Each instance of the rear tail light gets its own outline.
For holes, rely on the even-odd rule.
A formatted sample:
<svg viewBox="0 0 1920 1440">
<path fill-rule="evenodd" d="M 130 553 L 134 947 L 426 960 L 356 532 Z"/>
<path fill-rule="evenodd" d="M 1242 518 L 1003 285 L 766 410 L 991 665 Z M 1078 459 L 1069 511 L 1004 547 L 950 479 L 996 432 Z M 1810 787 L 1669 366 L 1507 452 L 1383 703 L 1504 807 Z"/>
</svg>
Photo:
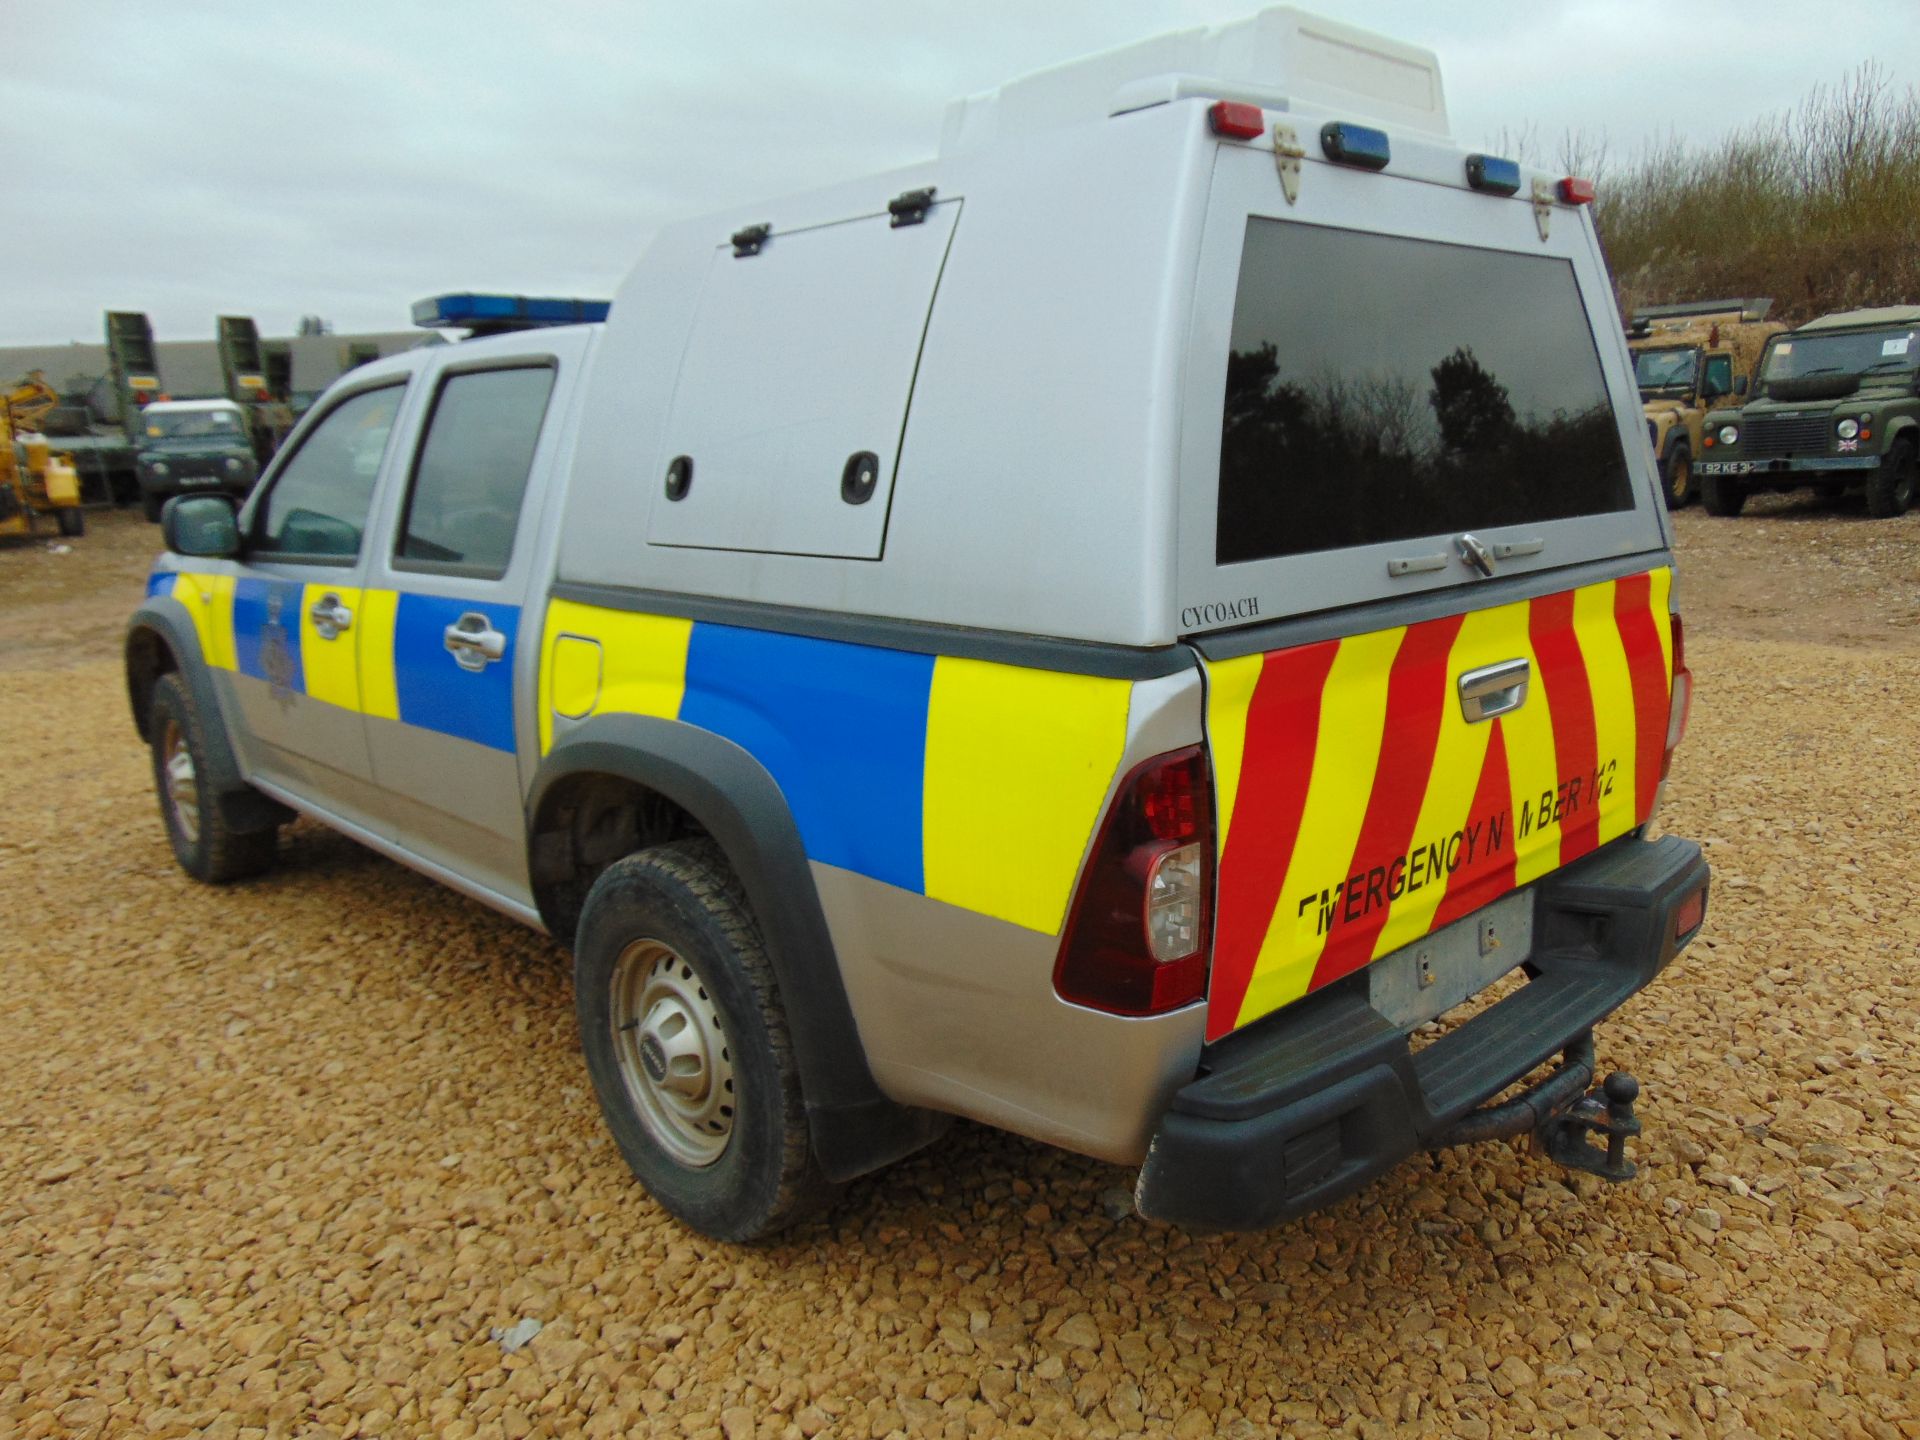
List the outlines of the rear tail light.
<svg viewBox="0 0 1920 1440">
<path fill-rule="evenodd" d="M 1204 997 L 1207 982 L 1215 848 L 1212 783 L 1204 749 L 1193 747 L 1152 758 L 1134 769 L 1121 784 L 1099 830 L 1065 927 L 1054 976 L 1056 991 L 1067 1001 L 1116 1014 L 1141 1015 L 1164 1012 Z"/>
<path fill-rule="evenodd" d="M 1573 177 L 1564 177 L 1558 183 L 1559 197 L 1563 203 L 1576 206 L 1589 204 L 1594 201 L 1596 193 L 1594 182 L 1588 179 Z"/>
<path fill-rule="evenodd" d="M 1674 614 L 1671 621 L 1673 674 L 1670 695 L 1670 711 L 1661 774 L 1663 782 L 1669 772 L 1674 754 L 1685 735 L 1689 718 L 1692 693 L 1692 676 L 1685 662 L 1683 625 L 1680 615 Z"/>
<path fill-rule="evenodd" d="M 1706 889 L 1704 884 L 1683 898 L 1675 908 L 1672 938 L 1676 941 L 1682 940 L 1698 930 L 1703 922 L 1706 903 Z"/>
</svg>

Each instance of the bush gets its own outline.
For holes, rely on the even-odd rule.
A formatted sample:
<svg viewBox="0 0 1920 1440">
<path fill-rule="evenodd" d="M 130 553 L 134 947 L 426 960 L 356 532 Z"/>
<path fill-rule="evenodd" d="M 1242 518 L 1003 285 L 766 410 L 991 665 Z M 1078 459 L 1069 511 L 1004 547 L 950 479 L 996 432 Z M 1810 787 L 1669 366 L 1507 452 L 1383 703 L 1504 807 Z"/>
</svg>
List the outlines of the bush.
<svg viewBox="0 0 1920 1440">
<path fill-rule="evenodd" d="M 1772 296 L 1775 317 L 1795 324 L 1836 310 L 1920 301 L 1920 90 L 1897 88 L 1879 66 L 1868 63 L 1836 87 L 1817 87 L 1796 108 L 1761 119 L 1708 147 L 1694 147 L 1675 136 L 1647 148 L 1619 172 L 1605 173 L 1606 143 L 1569 135 L 1560 154 L 1569 172 L 1599 180 L 1596 221 L 1612 268 L 1623 317 L 1643 305 L 1735 296 Z"/>
</svg>

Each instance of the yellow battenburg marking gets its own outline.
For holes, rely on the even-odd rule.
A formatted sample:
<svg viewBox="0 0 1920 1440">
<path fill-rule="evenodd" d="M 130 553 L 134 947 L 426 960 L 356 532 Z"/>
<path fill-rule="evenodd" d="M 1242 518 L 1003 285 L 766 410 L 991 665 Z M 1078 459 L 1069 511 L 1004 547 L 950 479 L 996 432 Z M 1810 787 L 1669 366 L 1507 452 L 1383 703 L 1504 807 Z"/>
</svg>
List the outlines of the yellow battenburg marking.
<svg viewBox="0 0 1920 1440">
<path fill-rule="evenodd" d="M 233 637 L 232 612 L 235 579 L 232 575 L 181 573 L 175 577 L 172 593 L 186 608 L 194 623 L 203 658 L 210 667 L 231 670 L 238 669 Z"/>
<path fill-rule="evenodd" d="M 923 801 L 924 891 L 930 897 L 1050 935 L 1060 931 L 1079 867 L 1124 751 L 1131 683 L 941 656 L 934 665 L 927 723 Z"/>
<path fill-rule="evenodd" d="M 1635 797 L 1636 718 L 1631 677 L 1623 639 L 1615 617 L 1616 585 L 1609 580 L 1574 592 L 1574 626 L 1593 697 L 1597 758 L 1603 776 L 1597 839 L 1602 844 L 1627 832 L 1637 823 Z"/>
<path fill-rule="evenodd" d="M 1513 619 L 1507 612 L 1516 607 L 1501 607 L 1465 615 L 1447 661 L 1448 690 L 1442 700 L 1440 725 L 1434 760 L 1413 832 L 1414 846 L 1444 844 L 1468 819 L 1492 734 L 1492 722 L 1466 722 L 1460 706 L 1456 682 L 1461 672 L 1515 657 Z M 1428 934 L 1447 887 L 1435 880 L 1405 894 L 1393 903 L 1373 950 L 1376 958 Z"/>
<path fill-rule="evenodd" d="M 1207 670 L 1207 727 L 1218 808 L 1218 840 L 1220 851 L 1224 855 L 1244 757 L 1245 734 L 1252 697 L 1263 669 L 1264 656 L 1259 653 L 1211 665 Z"/>
<path fill-rule="evenodd" d="M 554 664 L 556 645 L 562 636 L 598 643 L 600 651 L 599 693 L 591 713 L 630 713 L 676 719 L 684 695 L 687 652 L 693 625 L 692 620 L 613 610 L 557 599 L 549 605 L 544 624 L 542 644 L 540 719 L 542 753 L 551 748 L 556 699 Z"/>
<path fill-rule="evenodd" d="M 354 627 L 359 633 L 357 656 L 360 706 L 367 716 L 396 720 L 400 719 L 394 661 L 394 631 L 400 596 L 397 591 L 368 589 L 361 592 L 361 601 L 354 618 Z"/>
<path fill-rule="evenodd" d="M 1295 847 L 1236 1024 L 1278 1008 L 1305 994 L 1327 937 L 1318 933 L 1317 915 L 1294 913 L 1299 895 L 1318 891 L 1337 873 L 1342 878 L 1358 841 L 1381 752 L 1391 669 L 1406 632 L 1403 626 L 1342 640 L 1328 675 L 1322 699 L 1314 763 Z"/>
<path fill-rule="evenodd" d="M 354 711 L 360 710 L 360 683 L 356 658 L 361 636 L 362 590 L 350 587 L 305 584 L 300 607 L 300 651 L 305 693 L 314 699 Z M 349 628 L 330 639 L 321 635 L 311 612 L 325 596 L 334 596 L 352 613 Z"/>
</svg>

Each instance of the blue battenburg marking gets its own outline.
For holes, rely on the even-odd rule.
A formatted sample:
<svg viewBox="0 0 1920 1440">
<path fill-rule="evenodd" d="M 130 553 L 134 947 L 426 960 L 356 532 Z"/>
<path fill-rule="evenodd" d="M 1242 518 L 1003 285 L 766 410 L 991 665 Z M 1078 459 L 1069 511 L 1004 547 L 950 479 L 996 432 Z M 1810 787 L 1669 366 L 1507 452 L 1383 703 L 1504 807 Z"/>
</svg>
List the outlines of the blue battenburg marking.
<svg viewBox="0 0 1920 1440">
<path fill-rule="evenodd" d="M 394 677 L 401 721 L 507 752 L 514 751 L 513 681 L 514 653 L 520 609 L 516 606 L 402 592 L 397 605 L 393 644 Z M 468 614 L 483 614 L 491 628 L 506 637 L 503 656 L 476 672 L 463 669 L 445 646 L 445 631 Z"/>
<path fill-rule="evenodd" d="M 175 571 L 163 569 L 156 569 L 150 573 L 147 581 L 146 592 L 147 597 L 151 598 L 169 589 L 175 577 Z"/>
<path fill-rule="evenodd" d="M 925 739 L 934 656 L 696 622 L 690 636 L 680 720 L 733 739 L 770 771 L 788 801 L 810 858 L 918 892 L 923 892 L 922 819 Z"/>
<path fill-rule="evenodd" d="M 236 662 L 239 672 L 298 693 L 304 693 L 304 674 L 301 656 L 301 603 L 304 586 L 297 582 L 242 577 L 235 584 L 232 618 Z"/>
</svg>

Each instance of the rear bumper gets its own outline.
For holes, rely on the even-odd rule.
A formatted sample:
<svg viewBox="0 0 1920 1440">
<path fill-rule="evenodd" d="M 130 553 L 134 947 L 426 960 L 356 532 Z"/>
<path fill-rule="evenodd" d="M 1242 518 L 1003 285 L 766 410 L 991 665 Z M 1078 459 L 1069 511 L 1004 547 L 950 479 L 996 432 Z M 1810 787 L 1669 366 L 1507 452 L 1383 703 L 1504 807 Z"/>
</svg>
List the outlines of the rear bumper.
<svg viewBox="0 0 1920 1440">
<path fill-rule="evenodd" d="M 1286 1222 L 1336 1201 L 1420 1150 L 1442 1141 L 1457 1120 L 1566 1047 L 1649 982 L 1698 931 L 1674 934 L 1681 901 L 1707 888 L 1710 872 L 1697 844 L 1669 836 L 1656 841 L 1622 840 L 1537 884 L 1530 982 L 1415 1054 L 1401 1032 L 1369 1004 L 1364 971 L 1222 1041 L 1206 1052 L 1203 1076 L 1178 1091 L 1151 1141 L 1135 1194 L 1141 1213 L 1198 1229 L 1258 1229 Z"/>
</svg>

